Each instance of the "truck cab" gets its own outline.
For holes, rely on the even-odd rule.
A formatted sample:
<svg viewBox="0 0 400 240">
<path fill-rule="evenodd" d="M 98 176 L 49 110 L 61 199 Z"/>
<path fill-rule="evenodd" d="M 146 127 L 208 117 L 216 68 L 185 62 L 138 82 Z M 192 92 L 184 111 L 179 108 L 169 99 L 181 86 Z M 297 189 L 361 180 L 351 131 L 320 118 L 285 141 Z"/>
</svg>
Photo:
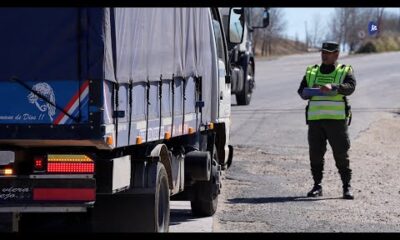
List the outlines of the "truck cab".
<svg viewBox="0 0 400 240">
<path fill-rule="evenodd" d="M 231 79 L 231 94 L 235 94 L 237 105 L 249 105 L 251 100 L 252 93 L 255 86 L 255 54 L 253 34 L 254 30 L 258 28 L 266 28 L 269 24 L 269 15 L 268 8 L 248 8 L 235 7 L 231 8 L 221 8 L 221 14 L 223 19 L 223 23 L 225 28 L 228 45 Z M 228 25 L 230 29 L 228 30 Z"/>
</svg>

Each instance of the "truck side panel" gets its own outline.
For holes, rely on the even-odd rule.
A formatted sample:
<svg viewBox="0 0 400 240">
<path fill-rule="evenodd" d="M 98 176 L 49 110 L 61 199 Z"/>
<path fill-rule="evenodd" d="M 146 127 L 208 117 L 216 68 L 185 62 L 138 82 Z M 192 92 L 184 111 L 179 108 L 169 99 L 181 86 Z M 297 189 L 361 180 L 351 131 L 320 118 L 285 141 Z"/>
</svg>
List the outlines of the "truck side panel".
<svg viewBox="0 0 400 240">
<path fill-rule="evenodd" d="M 0 143 L 11 143 L 10 138 L 16 141 L 23 139 L 37 141 L 37 131 L 43 132 L 35 147 L 43 143 L 43 147 L 51 145 L 63 146 L 68 140 L 70 145 L 81 146 L 94 146 L 101 149 L 110 149 L 163 139 L 167 136 L 176 137 L 199 130 L 200 125 L 204 125 L 217 120 L 218 88 L 215 44 L 212 33 L 211 15 L 208 9 L 150 9 L 117 8 L 113 9 L 60 9 L 55 12 L 44 9 L 27 9 L 19 10 L 27 16 L 21 24 L 21 31 L 15 31 L 15 26 L 8 21 L 0 25 L 7 32 L 12 32 L 10 37 L 3 38 L 3 46 L 9 45 L 11 40 L 16 42 L 7 53 L 15 66 L 3 63 L 9 74 L 1 74 L 0 91 L 3 95 L 0 99 L 0 127 L 7 130 L 0 135 Z M 32 39 L 21 42 L 17 35 L 28 35 L 31 28 L 38 28 Z M 50 29 L 54 28 L 59 37 L 49 33 L 40 25 L 41 21 L 51 22 Z M 20 15 L 8 8 L 2 16 L 11 21 L 17 21 L 13 14 Z M 20 61 L 12 53 L 22 46 L 27 50 L 21 55 L 27 58 Z M 201 89 L 196 90 L 196 85 L 201 78 Z M 30 146 L 32 142 L 26 142 L 18 145 Z M 7 89 L 11 88 L 15 94 L 10 95 Z M 37 47 L 41 52 L 29 50 Z M 17 80 L 9 80 L 15 74 Z M 114 18 L 111 17 L 110 11 L 114 11 Z M 160 90 L 160 79 L 164 82 Z M 133 84 L 131 92 L 129 84 Z M 36 64 L 35 59 L 41 59 Z"/>
<path fill-rule="evenodd" d="M 185 134 L 189 134 L 189 128 L 191 128 L 190 133 L 197 131 L 196 124 L 200 123 L 200 116 L 196 111 L 196 88 L 195 79 L 191 77 L 187 79 L 179 78 L 175 78 L 174 81 L 170 80 L 163 80 L 161 95 L 162 101 L 160 101 L 160 81 L 148 83 L 144 82 L 134 83 L 132 87 L 132 109 L 130 139 L 128 143 L 130 111 L 129 100 L 129 88 L 128 84 L 121 84 L 119 88 L 119 103 L 118 110 L 124 112 L 124 116 L 118 119 L 118 147 L 138 144 L 137 143 L 138 136 L 144 142 L 154 141 L 164 139 L 166 133 L 172 137 L 176 137 Z M 112 82 L 105 81 L 104 88 L 105 98 L 107 101 L 104 106 L 105 111 L 104 116 L 104 122 L 108 125 L 115 124 L 115 119 L 111 118 L 116 107 L 112 107 L 113 103 Z M 160 103 L 162 109 L 160 115 Z"/>
</svg>

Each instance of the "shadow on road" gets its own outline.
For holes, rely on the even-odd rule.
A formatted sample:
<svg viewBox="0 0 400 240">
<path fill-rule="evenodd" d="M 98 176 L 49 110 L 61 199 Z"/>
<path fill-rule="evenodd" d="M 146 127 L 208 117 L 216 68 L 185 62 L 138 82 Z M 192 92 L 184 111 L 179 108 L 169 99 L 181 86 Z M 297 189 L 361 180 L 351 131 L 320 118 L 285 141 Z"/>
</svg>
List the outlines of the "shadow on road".
<svg viewBox="0 0 400 240">
<path fill-rule="evenodd" d="M 197 220 L 199 218 L 194 217 L 190 209 L 171 209 L 170 212 L 171 213 L 170 216 L 171 216 L 170 221 L 170 225 L 176 225 L 186 222 Z"/>
<path fill-rule="evenodd" d="M 327 200 L 342 199 L 341 197 L 331 198 L 333 197 L 327 198 L 321 197 L 315 198 L 311 198 L 303 196 L 295 196 L 293 197 L 290 196 L 286 197 L 271 197 L 251 198 L 238 198 L 228 199 L 229 204 L 241 203 L 256 204 L 273 203 L 294 202 L 302 201 L 306 202 L 311 201 L 320 201 Z"/>
</svg>

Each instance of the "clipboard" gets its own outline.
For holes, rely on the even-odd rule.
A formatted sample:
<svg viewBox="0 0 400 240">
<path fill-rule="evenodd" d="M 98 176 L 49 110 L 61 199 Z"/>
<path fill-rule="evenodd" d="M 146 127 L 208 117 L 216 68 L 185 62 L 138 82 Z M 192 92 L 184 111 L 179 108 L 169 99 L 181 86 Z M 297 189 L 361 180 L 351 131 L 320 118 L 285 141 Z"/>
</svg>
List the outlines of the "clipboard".
<svg viewBox="0 0 400 240">
<path fill-rule="evenodd" d="M 329 94 L 324 93 L 319 89 L 321 88 L 304 88 L 302 94 L 302 95 L 307 96 L 326 96 Z"/>
</svg>

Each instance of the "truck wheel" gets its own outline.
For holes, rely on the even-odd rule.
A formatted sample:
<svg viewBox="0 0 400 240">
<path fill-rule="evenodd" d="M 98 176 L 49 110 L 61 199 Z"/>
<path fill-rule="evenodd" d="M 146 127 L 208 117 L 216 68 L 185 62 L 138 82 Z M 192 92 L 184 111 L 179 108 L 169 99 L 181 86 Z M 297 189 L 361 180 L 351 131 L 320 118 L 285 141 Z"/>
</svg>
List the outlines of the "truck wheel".
<svg viewBox="0 0 400 240">
<path fill-rule="evenodd" d="M 210 181 L 198 182 L 194 185 L 195 196 L 196 195 L 195 199 L 191 201 L 191 209 L 193 215 L 199 217 L 212 216 L 216 212 L 218 203 L 218 193 L 213 193 L 213 188 L 215 188 L 216 183 L 215 172 L 217 171 L 217 167 L 213 165 L 211 174 Z"/>
<path fill-rule="evenodd" d="M 210 181 L 200 181 L 196 182 L 193 186 L 194 195 L 194 199 L 191 200 L 191 205 L 192 215 L 202 217 L 205 216 L 212 216 L 216 212 L 218 203 L 218 197 L 220 190 L 220 180 L 218 168 L 218 157 L 217 152 L 215 147 L 214 151 L 212 163 Z"/>
<path fill-rule="evenodd" d="M 157 210 L 154 212 L 158 215 L 154 218 L 157 219 L 156 229 L 156 232 L 168 232 L 169 230 L 170 216 L 170 198 L 168 180 L 167 173 L 162 163 L 157 164 L 160 165 L 160 170 L 158 174 L 157 182 L 156 199 L 156 205 L 155 203 Z"/>
<path fill-rule="evenodd" d="M 194 189 L 196 196 L 194 200 L 190 201 L 190 205 L 192 209 L 193 216 L 200 217 L 208 217 L 213 215 L 217 211 L 218 199 L 218 193 L 213 193 L 213 189 L 215 187 L 217 180 L 214 175 L 217 170 L 217 166 L 213 165 L 211 169 L 211 174 L 210 181 L 198 182 L 194 185 Z"/>
<path fill-rule="evenodd" d="M 252 87 L 254 84 L 254 74 L 252 66 L 250 62 L 249 63 L 247 67 L 247 68 L 242 91 L 236 94 L 236 100 L 238 105 L 249 105 L 250 101 L 251 101 L 252 91 Z"/>
<path fill-rule="evenodd" d="M 105 195 L 98 195 L 93 212 L 93 232 L 169 232 L 170 214 L 170 200 L 167 173 L 163 164 L 159 162 L 158 163 L 150 164 L 150 168 L 157 167 L 156 179 L 154 179 L 155 185 L 153 192 L 140 194 L 131 194 L 127 193 L 123 194 Z M 153 171 L 148 168 L 148 175 Z"/>
</svg>

